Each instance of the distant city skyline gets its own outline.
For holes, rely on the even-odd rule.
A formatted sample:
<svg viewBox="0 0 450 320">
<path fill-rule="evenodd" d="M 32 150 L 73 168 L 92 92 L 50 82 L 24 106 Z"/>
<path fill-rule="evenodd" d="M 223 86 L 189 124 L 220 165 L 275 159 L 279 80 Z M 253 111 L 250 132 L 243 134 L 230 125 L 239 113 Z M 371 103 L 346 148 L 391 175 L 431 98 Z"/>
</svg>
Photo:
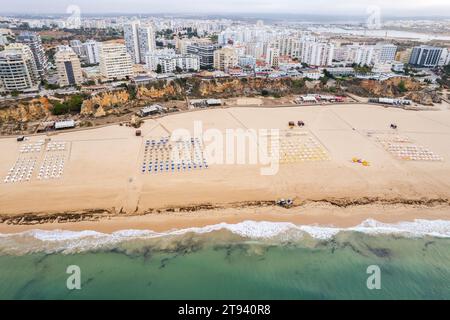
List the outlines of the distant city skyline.
<svg viewBox="0 0 450 320">
<path fill-rule="evenodd" d="M 207 0 L 197 0 L 189 3 L 183 0 L 155 0 L 151 1 L 139 0 L 61 0 L 56 2 L 52 0 L 43 0 L 39 1 L 31 0 L 1 0 L 3 4 L 0 13 L 41 14 L 62 14 L 67 12 L 67 8 L 74 5 L 79 6 L 82 14 L 100 14 L 104 13 L 127 14 L 152 14 L 170 13 L 179 14 L 183 13 L 190 14 L 231 14 L 235 13 L 260 14 L 294 14 L 317 15 L 336 15 L 340 16 L 351 15 L 366 16 L 373 6 L 379 7 L 383 16 L 450 16 L 450 2 L 446 0 L 420 0 L 416 1 L 404 0 L 393 1 L 389 0 L 348 0 L 344 1 L 324 0 L 308 1 L 302 0 L 225 0 L 218 2 Z"/>
</svg>

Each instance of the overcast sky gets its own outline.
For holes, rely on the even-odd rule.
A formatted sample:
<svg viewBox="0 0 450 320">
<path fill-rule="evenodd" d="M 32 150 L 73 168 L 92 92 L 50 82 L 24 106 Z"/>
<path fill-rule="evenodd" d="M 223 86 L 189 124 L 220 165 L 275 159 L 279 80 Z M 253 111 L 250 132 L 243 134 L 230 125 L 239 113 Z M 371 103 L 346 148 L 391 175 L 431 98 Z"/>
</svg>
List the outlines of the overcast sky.
<svg viewBox="0 0 450 320">
<path fill-rule="evenodd" d="M 368 8 L 374 5 L 380 7 L 382 13 L 386 16 L 404 16 L 413 15 L 420 16 L 429 15 L 450 16 L 450 0 L 0 0 L 0 12 L 29 14 L 42 13 L 65 13 L 69 5 L 76 5 L 80 7 L 82 13 L 212 13 L 280 13 L 332 15 L 365 15 Z"/>
</svg>

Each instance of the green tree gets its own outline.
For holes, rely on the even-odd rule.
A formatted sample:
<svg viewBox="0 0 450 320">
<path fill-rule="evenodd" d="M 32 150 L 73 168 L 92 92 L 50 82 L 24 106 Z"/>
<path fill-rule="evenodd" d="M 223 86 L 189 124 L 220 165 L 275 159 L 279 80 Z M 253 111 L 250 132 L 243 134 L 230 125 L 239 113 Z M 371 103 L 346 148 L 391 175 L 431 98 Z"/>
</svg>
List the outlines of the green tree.
<svg viewBox="0 0 450 320">
<path fill-rule="evenodd" d="M 372 68 L 366 64 L 362 66 L 355 63 L 352 66 L 353 68 L 356 72 L 365 74 L 366 73 L 370 73 L 372 70 Z"/>
<path fill-rule="evenodd" d="M 159 74 L 163 73 L 162 72 L 162 67 L 160 63 L 159 65 L 158 63 L 156 72 Z"/>
<path fill-rule="evenodd" d="M 293 79 L 292 82 L 292 86 L 296 88 L 302 88 L 305 84 L 305 83 L 304 79 Z"/>
<path fill-rule="evenodd" d="M 217 43 L 218 41 L 218 35 L 212 35 L 211 34 L 210 39 L 212 43 Z"/>
<path fill-rule="evenodd" d="M 55 90 L 60 88 L 60 86 L 56 84 L 52 84 L 46 83 L 45 85 L 45 89 L 50 90 Z"/>
<path fill-rule="evenodd" d="M 450 65 L 447 65 L 443 67 L 443 69 L 446 75 L 450 76 Z"/>
<path fill-rule="evenodd" d="M 407 89 L 405 85 L 405 83 L 403 80 L 398 84 L 398 88 L 401 93 L 403 93 L 407 91 Z"/>
<path fill-rule="evenodd" d="M 74 112 L 78 113 L 81 111 L 81 107 L 83 103 L 83 97 L 80 95 L 75 95 L 71 97 L 70 97 L 68 101 L 66 102 L 67 108 L 70 112 Z"/>
<path fill-rule="evenodd" d="M 335 78 L 326 68 L 324 71 L 324 75 L 328 78 L 330 79 L 334 79 Z"/>
<path fill-rule="evenodd" d="M 326 85 L 328 82 L 329 78 L 326 76 L 324 76 L 320 78 L 320 81 L 322 85 Z"/>
<path fill-rule="evenodd" d="M 85 86 L 92 86 L 96 84 L 97 83 L 93 80 L 89 80 L 85 82 L 82 84 Z"/>
<path fill-rule="evenodd" d="M 135 85 L 128 85 L 127 88 L 128 94 L 129 92 L 130 98 L 131 100 L 135 100 L 137 97 L 137 89 Z"/>
<path fill-rule="evenodd" d="M 69 110 L 66 104 L 60 103 L 59 102 L 55 104 L 52 110 L 52 114 L 55 115 L 62 115 L 68 113 Z"/>
</svg>

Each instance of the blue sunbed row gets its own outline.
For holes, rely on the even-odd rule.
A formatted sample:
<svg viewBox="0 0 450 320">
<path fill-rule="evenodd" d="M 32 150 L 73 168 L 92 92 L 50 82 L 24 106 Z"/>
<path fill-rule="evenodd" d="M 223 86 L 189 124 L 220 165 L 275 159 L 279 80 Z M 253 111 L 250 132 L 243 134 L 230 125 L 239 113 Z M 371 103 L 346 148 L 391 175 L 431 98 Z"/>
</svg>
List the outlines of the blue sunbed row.
<svg viewBox="0 0 450 320">
<path fill-rule="evenodd" d="M 209 167 L 207 163 L 203 163 L 205 164 L 183 165 L 165 165 L 167 166 L 162 165 L 158 166 L 159 165 L 152 166 L 154 165 L 144 166 L 142 168 L 142 173 L 146 173 L 147 171 L 150 173 L 166 172 L 185 171 L 208 169 Z"/>
</svg>

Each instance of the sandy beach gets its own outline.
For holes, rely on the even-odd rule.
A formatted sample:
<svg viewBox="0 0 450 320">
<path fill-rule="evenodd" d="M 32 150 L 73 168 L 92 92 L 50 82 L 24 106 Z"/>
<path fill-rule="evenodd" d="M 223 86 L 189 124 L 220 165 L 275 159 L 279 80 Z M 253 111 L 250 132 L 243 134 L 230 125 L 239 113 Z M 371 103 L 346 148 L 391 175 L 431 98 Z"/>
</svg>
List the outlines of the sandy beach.
<svg viewBox="0 0 450 320">
<path fill-rule="evenodd" d="M 0 138 L 0 215 L 4 221 L 11 217 L 41 214 L 63 215 L 68 212 L 104 211 L 106 218 L 97 221 L 39 224 L 40 229 L 65 229 L 76 230 L 91 229 L 109 231 L 132 228 L 159 231 L 225 222 L 232 223 L 245 220 L 289 221 L 304 224 L 318 223 L 328 225 L 351 226 L 370 217 L 389 222 L 417 219 L 450 219 L 450 147 L 450 111 L 412 111 L 361 104 L 311 107 L 263 108 L 241 107 L 200 111 L 167 116 L 156 120 L 147 120 L 142 127 L 142 137 L 136 137 L 134 129 L 117 125 L 84 131 L 60 133 L 50 136 L 33 136 L 27 142 L 18 143 L 15 138 Z M 207 170 L 195 170 L 183 172 L 143 173 L 140 168 L 144 154 L 145 141 L 170 135 L 175 130 L 182 128 L 193 132 L 195 121 L 201 121 L 204 130 L 216 129 L 224 133 L 226 129 L 278 129 L 289 132 L 288 121 L 304 121 L 306 126 L 298 130 L 314 140 L 326 153 L 327 159 L 281 163 L 277 174 L 270 176 L 261 175 L 261 165 L 243 164 L 211 164 Z M 38 180 L 39 166 L 50 153 L 45 150 L 48 140 L 42 150 L 33 155 L 20 153 L 21 146 L 38 142 L 50 137 L 52 142 L 63 142 L 66 147 L 60 154 L 65 158 L 63 175 L 58 179 Z M 410 161 L 396 157 L 387 150 L 380 139 L 390 138 L 394 135 L 407 138 L 411 147 L 423 147 L 442 159 L 438 161 Z M 37 164 L 30 181 L 4 183 L 4 179 L 19 157 L 35 157 Z M 292 198 L 298 207 L 288 210 L 271 206 L 238 208 L 235 203 L 272 202 L 281 198 Z M 37 225 L 9 225 L 1 223 L 0 232 L 17 232 Z M 181 208 L 203 205 L 220 206 L 220 210 L 196 210 L 186 213 Z M 369 162 L 369 167 L 353 162 L 353 158 L 363 159 Z M 389 127 L 392 122 L 399 126 L 395 132 Z"/>
</svg>

